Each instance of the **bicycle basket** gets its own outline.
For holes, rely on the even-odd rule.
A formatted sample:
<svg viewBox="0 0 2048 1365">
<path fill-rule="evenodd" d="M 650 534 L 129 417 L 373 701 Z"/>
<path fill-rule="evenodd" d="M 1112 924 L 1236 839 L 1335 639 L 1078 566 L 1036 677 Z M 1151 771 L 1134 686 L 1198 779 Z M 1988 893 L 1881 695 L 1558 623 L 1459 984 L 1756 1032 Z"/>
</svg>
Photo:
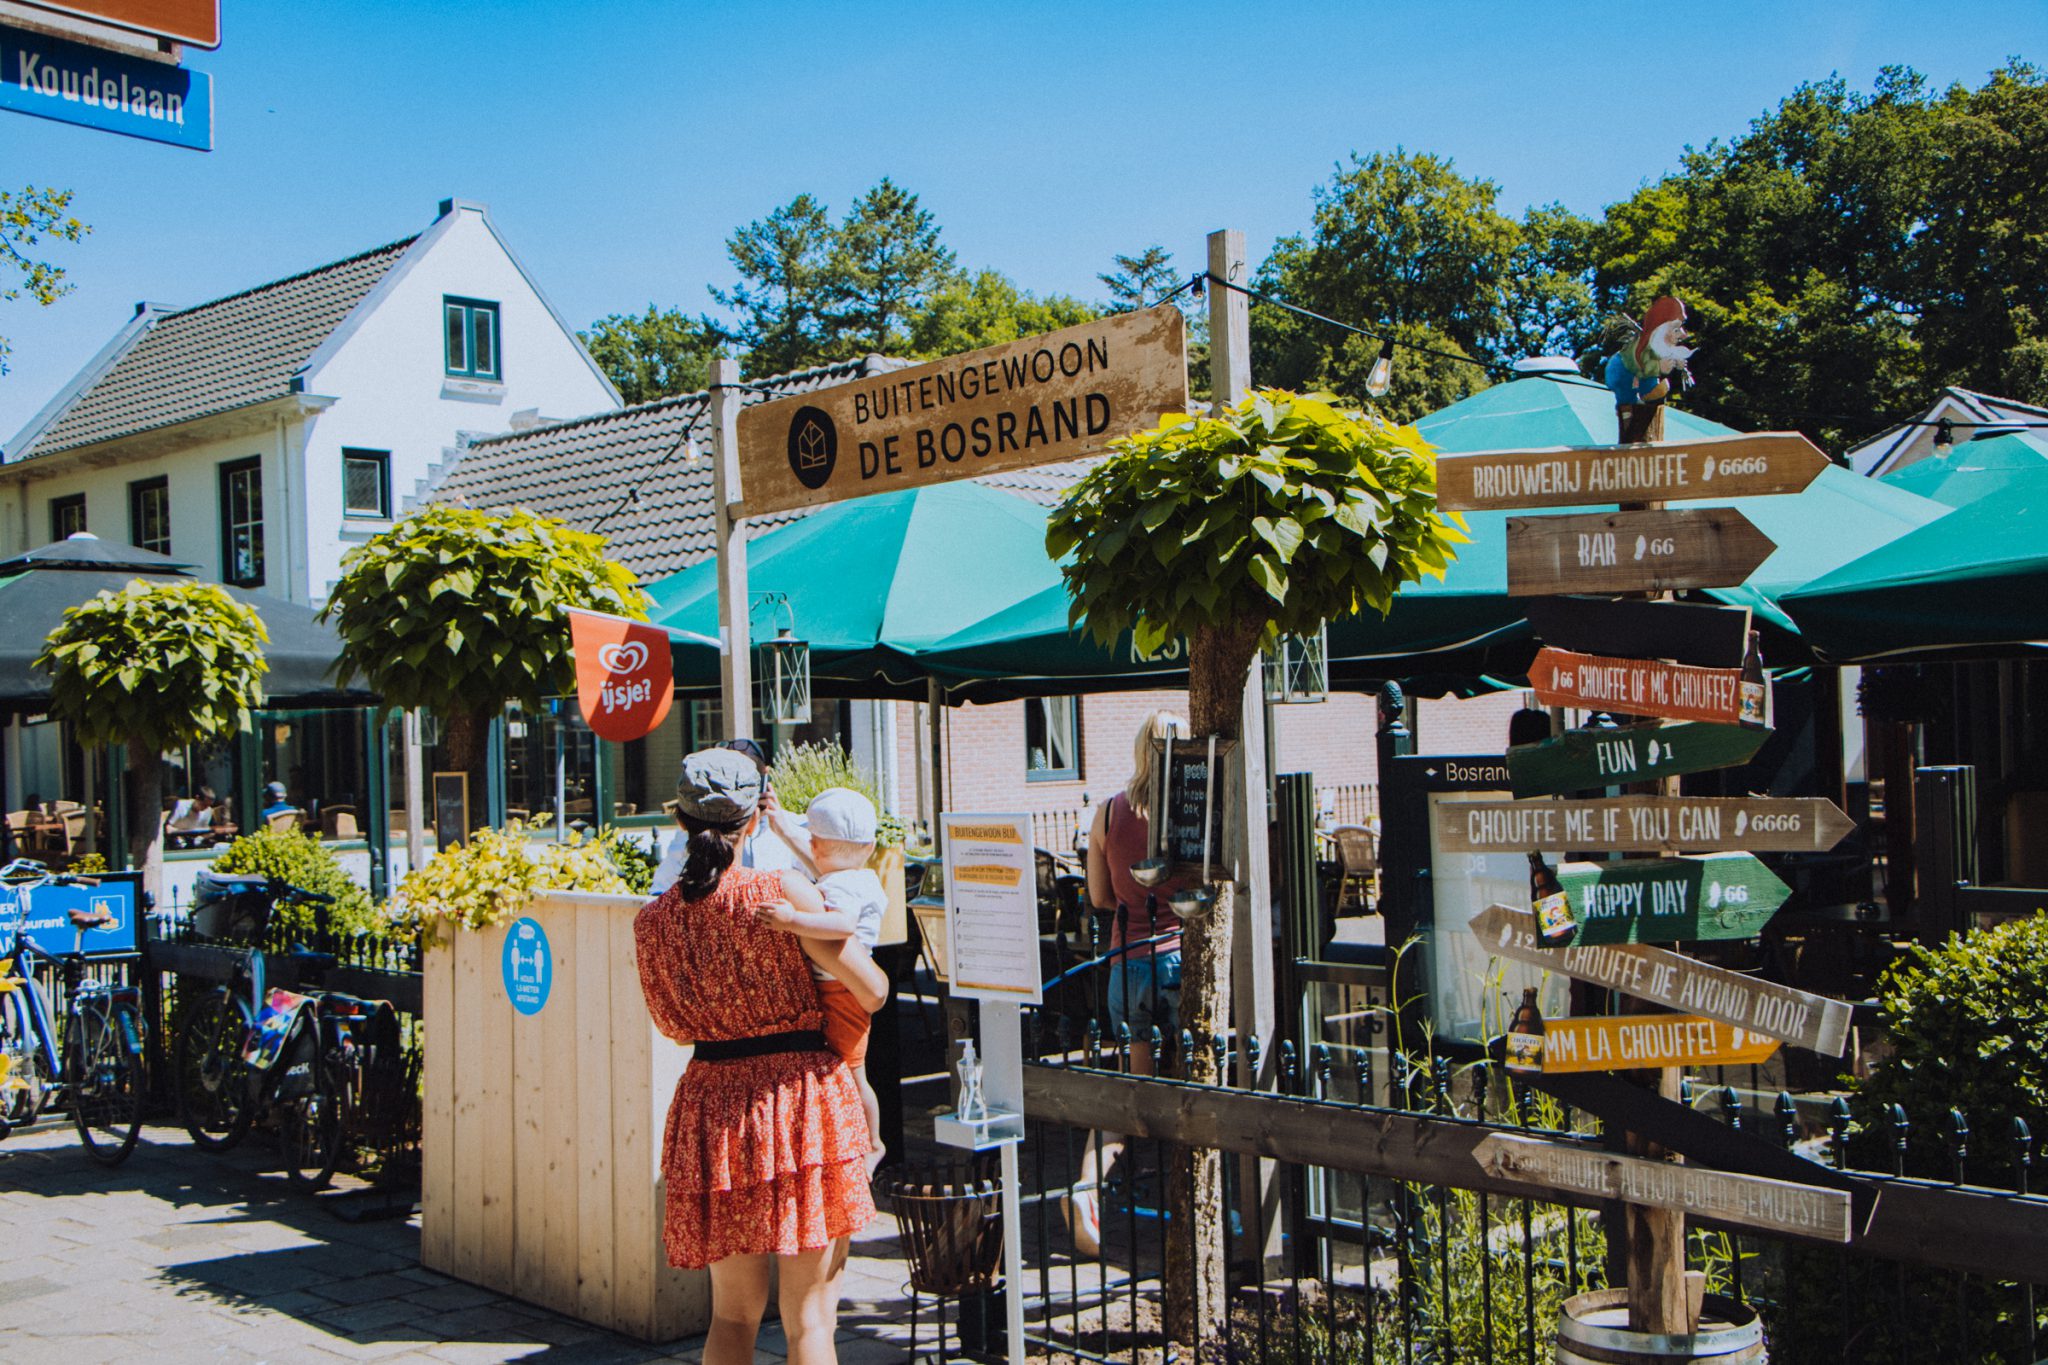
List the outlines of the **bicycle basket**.
<svg viewBox="0 0 2048 1365">
<path fill-rule="evenodd" d="M 201 937 L 252 943 L 259 941 L 267 928 L 274 901 L 267 878 L 215 872 L 210 869 L 202 869 L 195 878 L 191 921 L 193 932 Z"/>
</svg>

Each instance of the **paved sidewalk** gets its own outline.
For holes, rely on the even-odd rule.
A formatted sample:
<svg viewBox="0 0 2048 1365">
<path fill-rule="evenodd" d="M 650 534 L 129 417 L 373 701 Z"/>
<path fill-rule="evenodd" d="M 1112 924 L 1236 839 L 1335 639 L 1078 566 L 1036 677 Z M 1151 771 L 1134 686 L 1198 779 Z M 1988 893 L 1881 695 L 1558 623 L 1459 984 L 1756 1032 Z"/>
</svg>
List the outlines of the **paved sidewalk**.
<svg viewBox="0 0 2048 1365">
<path fill-rule="evenodd" d="M 262 1133 L 234 1152 L 214 1156 L 195 1150 L 180 1128 L 150 1127 L 126 1165 L 108 1172 L 88 1161 L 69 1125 L 0 1141 L 0 1356 L 9 1362 L 96 1365 L 117 1363 L 398 1361 L 448 1363 L 536 1361 L 559 1365 L 605 1362 L 698 1361 L 701 1340 L 651 1347 L 420 1268 L 418 1219 L 349 1223 L 289 1188 Z M 909 1305 L 892 1223 L 883 1218 L 857 1246 L 848 1270 L 840 1352 L 841 1365 L 878 1365 L 905 1360 Z M 764 1329 L 760 1359 L 782 1359 L 779 1328 Z M 931 1344 L 928 1301 L 922 1347 Z"/>
</svg>

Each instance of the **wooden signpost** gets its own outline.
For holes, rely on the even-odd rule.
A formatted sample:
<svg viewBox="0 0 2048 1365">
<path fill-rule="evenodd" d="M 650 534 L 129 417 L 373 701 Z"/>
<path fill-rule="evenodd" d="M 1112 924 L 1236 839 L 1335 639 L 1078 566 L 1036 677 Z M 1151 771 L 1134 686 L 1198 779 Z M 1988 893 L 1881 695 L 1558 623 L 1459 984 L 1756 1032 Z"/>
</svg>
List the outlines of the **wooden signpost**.
<svg viewBox="0 0 2048 1365">
<path fill-rule="evenodd" d="M 1581 654 L 1545 646 L 1530 667 L 1530 683 L 1542 705 L 1614 711 L 1632 715 L 1735 725 L 1745 718 L 1740 669 L 1709 669 L 1645 659 L 1627 659 Z M 1761 701 L 1756 701 L 1753 714 L 1762 715 Z"/>
<path fill-rule="evenodd" d="M 1550 950 L 1538 942 L 1533 915 L 1524 910 L 1494 904 L 1470 922 L 1486 951 L 1537 965 L 1674 1010 L 1704 1015 L 1829 1056 L 1841 1056 L 1846 1048 L 1851 1017 L 1850 1005 L 1702 963 L 1665 949 L 1639 944 L 1578 946 Z"/>
<path fill-rule="evenodd" d="M 1620 1068 L 1745 1065 L 1762 1063 L 1779 1050 L 1780 1041 L 1736 1025 L 1695 1015 L 1657 1014 L 1563 1019 L 1546 1021 L 1542 1047 L 1542 1071 L 1547 1074 L 1605 1071 Z"/>
<path fill-rule="evenodd" d="M 1511 788 L 1516 797 L 1553 795 L 1747 764 L 1769 736 L 1767 730 L 1702 723 L 1571 730 L 1536 744 L 1510 747 L 1506 756 Z"/>
<path fill-rule="evenodd" d="M 1454 819 L 1442 820 L 1438 838 L 1447 853 L 1525 852 L 1529 850 L 1603 850 L 1619 852 L 1717 851 L 1824 852 L 1855 829 L 1854 821 L 1834 803 L 1823 798 L 1636 796 L 1561 801 L 1551 800 L 1483 801 L 1458 805 Z"/>
<path fill-rule="evenodd" d="M 1663 659 L 1701 667 L 1739 667 L 1744 660 L 1752 616 L 1746 607 L 1585 596 L 1532 597 L 1521 605 L 1536 634 L 1546 643 L 1574 652 Z"/>
<path fill-rule="evenodd" d="M 1736 940 L 1755 936 L 1790 894 L 1791 889 L 1748 853 L 1718 853 L 1693 857 L 1592 862 L 1566 862 L 1556 870 L 1577 923 L 1571 945 Z"/>
<path fill-rule="evenodd" d="M 1536 1183 L 1581 1194 L 1692 1214 L 1723 1222 L 1844 1244 L 1852 1237 L 1852 1201 L 1849 1192 L 1608 1153 L 1588 1146 L 1494 1133 L 1476 1147 L 1474 1157 L 1490 1175 Z"/>
<path fill-rule="evenodd" d="M 1178 307 L 1165 305 L 1106 317 L 1089 323 L 749 407 L 738 418 L 738 456 L 745 515 L 752 516 L 1089 455 L 1188 406 L 1184 319 Z"/>
<path fill-rule="evenodd" d="M 1736 508 L 1704 508 L 1507 518 L 1507 594 L 1518 597 L 1569 593 L 1646 592 L 1738 585 L 1778 548 Z"/>
<path fill-rule="evenodd" d="M 1499 510 L 1711 498 L 1718 499 L 1799 492 L 1830 464 L 1826 456 L 1799 432 L 1768 432 L 1618 446 L 1568 447 L 1441 456 L 1437 463 L 1438 504 L 1445 510 Z"/>
</svg>

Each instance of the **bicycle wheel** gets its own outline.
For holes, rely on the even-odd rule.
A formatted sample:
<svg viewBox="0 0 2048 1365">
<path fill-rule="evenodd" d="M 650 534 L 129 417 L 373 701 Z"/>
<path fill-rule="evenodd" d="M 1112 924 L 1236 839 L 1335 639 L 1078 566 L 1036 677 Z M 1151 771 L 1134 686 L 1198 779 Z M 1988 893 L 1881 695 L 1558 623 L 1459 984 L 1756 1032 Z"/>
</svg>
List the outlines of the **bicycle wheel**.
<svg viewBox="0 0 2048 1365">
<path fill-rule="evenodd" d="M 307 1092 L 286 1103 L 280 1121 L 280 1140 L 288 1177 L 293 1185 L 310 1193 L 327 1187 L 340 1163 L 348 1126 L 347 1076 L 341 1064 L 322 1057 L 313 1063 Z"/>
<path fill-rule="evenodd" d="M 194 1002 L 181 1030 L 173 1064 L 181 1120 L 197 1146 L 208 1151 L 226 1150 L 239 1143 L 249 1130 L 252 1114 L 242 1049 L 254 1021 L 245 1002 L 225 990 L 216 990 Z"/>
<path fill-rule="evenodd" d="M 126 1159 L 136 1143 L 142 1121 L 145 1092 L 142 1052 L 142 1021 L 133 1004 L 117 1000 L 104 1011 L 88 1008 L 73 1017 L 79 1031 L 67 1058 L 67 1078 L 74 1121 L 89 1156 L 101 1165 L 114 1166 Z"/>
</svg>

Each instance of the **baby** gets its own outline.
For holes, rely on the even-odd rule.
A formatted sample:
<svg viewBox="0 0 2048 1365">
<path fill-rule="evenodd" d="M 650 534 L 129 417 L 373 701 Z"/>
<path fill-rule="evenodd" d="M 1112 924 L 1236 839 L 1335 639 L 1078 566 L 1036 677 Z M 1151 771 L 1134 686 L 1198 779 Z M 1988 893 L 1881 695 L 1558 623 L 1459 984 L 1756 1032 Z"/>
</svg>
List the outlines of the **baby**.
<svg viewBox="0 0 2048 1365">
<path fill-rule="evenodd" d="M 760 921 L 799 936 L 826 939 L 854 938 L 869 951 L 877 946 L 887 897 L 880 880 L 867 864 L 874 853 L 878 819 L 874 805 L 859 792 L 833 787 L 814 796 L 805 814 L 811 853 L 826 910 L 815 914 L 798 913 L 786 902 L 778 901 L 759 909 Z M 872 1175 L 884 1156 L 878 1102 L 864 1069 L 871 1021 L 869 1014 L 845 987 L 814 966 L 827 1044 L 853 1071 L 866 1113 L 872 1146 L 867 1167 Z"/>
</svg>

